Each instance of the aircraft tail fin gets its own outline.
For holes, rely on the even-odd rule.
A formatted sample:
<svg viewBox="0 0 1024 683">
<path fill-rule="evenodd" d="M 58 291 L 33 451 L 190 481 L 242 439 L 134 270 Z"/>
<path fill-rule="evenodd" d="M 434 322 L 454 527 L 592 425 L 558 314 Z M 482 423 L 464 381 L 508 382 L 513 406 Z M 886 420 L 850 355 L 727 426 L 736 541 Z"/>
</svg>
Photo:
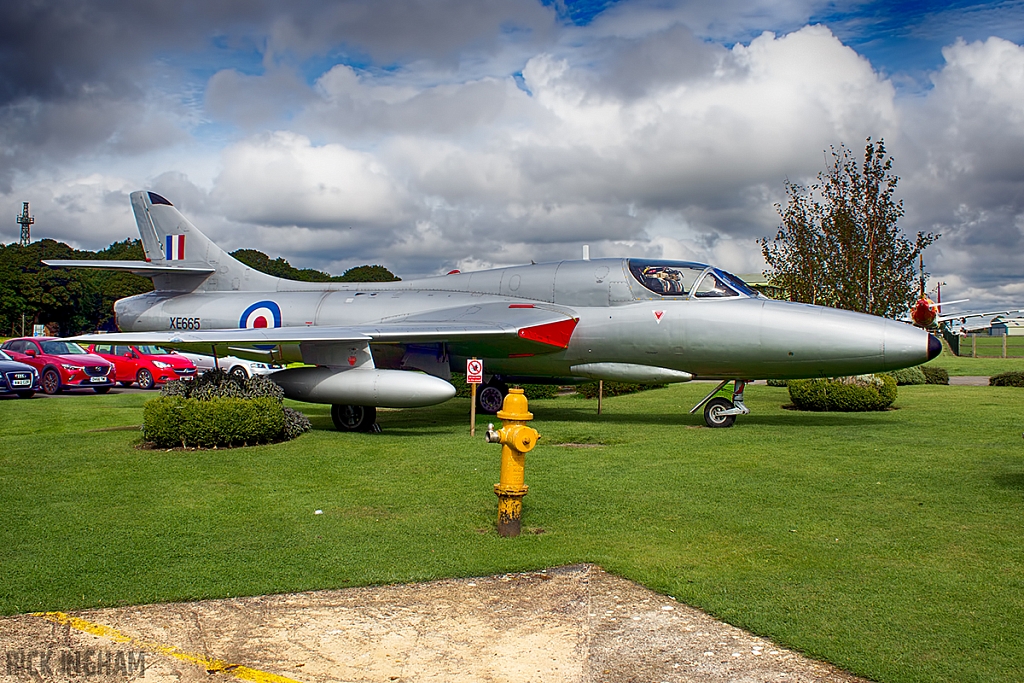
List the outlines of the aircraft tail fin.
<svg viewBox="0 0 1024 683">
<path fill-rule="evenodd" d="M 205 235 L 186 218 L 167 199 L 153 192 L 137 191 L 130 195 L 132 205 L 145 253 L 147 262 L 163 268 L 151 274 L 157 290 L 245 291 L 249 290 L 272 291 L 278 288 L 279 279 L 252 269 L 233 258 Z"/>
</svg>

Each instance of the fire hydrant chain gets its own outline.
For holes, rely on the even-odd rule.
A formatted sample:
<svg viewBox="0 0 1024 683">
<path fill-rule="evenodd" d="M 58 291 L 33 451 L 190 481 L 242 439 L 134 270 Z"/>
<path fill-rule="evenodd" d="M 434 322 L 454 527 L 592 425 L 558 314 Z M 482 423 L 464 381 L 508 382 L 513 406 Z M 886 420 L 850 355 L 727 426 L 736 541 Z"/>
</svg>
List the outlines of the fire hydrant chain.
<svg viewBox="0 0 1024 683">
<path fill-rule="evenodd" d="M 524 423 L 534 418 L 528 410 L 528 403 L 522 388 L 511 388 L 505 398 L 502 409 L 496 415 L 504 424 L 496 431 L 493 424 L 489 424 L 485 439 L 489 443 L 501 443 L 502 447 L 499 483 L 493 486 L 499 501 L 498 512 L 498 534 L 504 537 L 519 536 L 521 529 L 522 500 L 529 488 L 524 484 L 525 472 L 525 454 L 534 448 L 541 435 L 535 430 Z"/>
</svg>

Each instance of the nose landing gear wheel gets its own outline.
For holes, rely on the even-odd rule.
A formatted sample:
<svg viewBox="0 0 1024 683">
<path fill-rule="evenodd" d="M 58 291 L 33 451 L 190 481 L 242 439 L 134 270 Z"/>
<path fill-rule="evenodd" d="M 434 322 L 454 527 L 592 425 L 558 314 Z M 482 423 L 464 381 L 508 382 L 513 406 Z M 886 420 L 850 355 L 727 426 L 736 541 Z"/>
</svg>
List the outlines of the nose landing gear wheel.
<svg viewBox="0 0 1024 683">
<path fill-rule="evenodd" d="M 366 432 L 372 431 L 376 422 L 376 408 L 372 406 L 343 405 L 332 405 L 331 410 L 332 420 L 337 430 L 345 432 L 361 431 Z"/>
<path fill-rule="evenodd" d="M 730 400 L 721 397 L 717 397 L 710 400 L 705 404 L 704 411 L 704 418 L 707 426 L 713 428 L 722 428 L 731 427 L 735 421 L 736 415 L 726 415 L 722 414 L 724 411 L 734 409 L 734 404 Z"/>
</svg>

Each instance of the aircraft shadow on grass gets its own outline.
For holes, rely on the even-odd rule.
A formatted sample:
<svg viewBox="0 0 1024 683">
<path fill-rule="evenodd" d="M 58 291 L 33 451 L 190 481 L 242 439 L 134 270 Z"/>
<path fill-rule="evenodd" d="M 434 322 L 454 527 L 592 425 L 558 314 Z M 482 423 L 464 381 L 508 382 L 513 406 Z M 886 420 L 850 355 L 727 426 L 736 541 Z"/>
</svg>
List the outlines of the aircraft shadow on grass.
<svg viewBox="0 0 1024 683">
<path fill-rule="evenodd" d="M 678 412 L 638 413 L 617 413 L 607 410 L 598 416 L 594 407 L 554 408 L 545 406 L 540 410 L 534 409 L 534 427 L 548 423 L 574 423 L 595 425 L 650 425 L 669 424 L 680 428 L 703 427 L 704 421 L 699 414 L 681 416 Z M 779 426 L 800 429 L 817 429 L 822 427 L 867 426 L 884 423 L 887 418 L 883 414 L 867 413 L 794 412 L 792 415 L 750 415 L 744 423 L 750 425 Z M 443 415 L 433 416 L 425 415 L 424 410 L 378 414 L 382 434 L 387 436 L 416 437 L 437 436 L 437 432 L 426 425 L 424 417 L 441 431 L 452 425 L 465 423 L 468 429 L 468 414 L 462 415 L 446 410 Z M 334 429 L 330 417 L 313 415 L 310 419 L 314 429 L 325 431 Z M 477 429 L 481 431 L 485 419 L 496 424 L 501 422 L 495 416 L 478 416 Z"/>
<path fill-rule="evenodd" d="M 997 487 L 1005 489 L 1012 489 L 1024 491 L 1024 472 L 1004 472 L 994 476 L 994 481 Z"/>
</svg>

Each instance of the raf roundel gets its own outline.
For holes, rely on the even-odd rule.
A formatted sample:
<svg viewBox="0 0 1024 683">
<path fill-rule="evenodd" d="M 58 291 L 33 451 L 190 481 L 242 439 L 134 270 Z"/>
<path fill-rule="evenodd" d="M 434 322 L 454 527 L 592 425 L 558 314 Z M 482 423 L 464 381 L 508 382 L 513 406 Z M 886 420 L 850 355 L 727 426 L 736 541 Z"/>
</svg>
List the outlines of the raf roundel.
<svg viewBox="0 0 1024 683">
<path fill-rule="evenodd" d="M 239 321 L 239 328 L 245 329 L 262 328 L 279 328 L 282 324 L 280 307 L 275 301 L 265 300 L 254 303 L 247 308 L 242 314 Z"/>
</svg>

